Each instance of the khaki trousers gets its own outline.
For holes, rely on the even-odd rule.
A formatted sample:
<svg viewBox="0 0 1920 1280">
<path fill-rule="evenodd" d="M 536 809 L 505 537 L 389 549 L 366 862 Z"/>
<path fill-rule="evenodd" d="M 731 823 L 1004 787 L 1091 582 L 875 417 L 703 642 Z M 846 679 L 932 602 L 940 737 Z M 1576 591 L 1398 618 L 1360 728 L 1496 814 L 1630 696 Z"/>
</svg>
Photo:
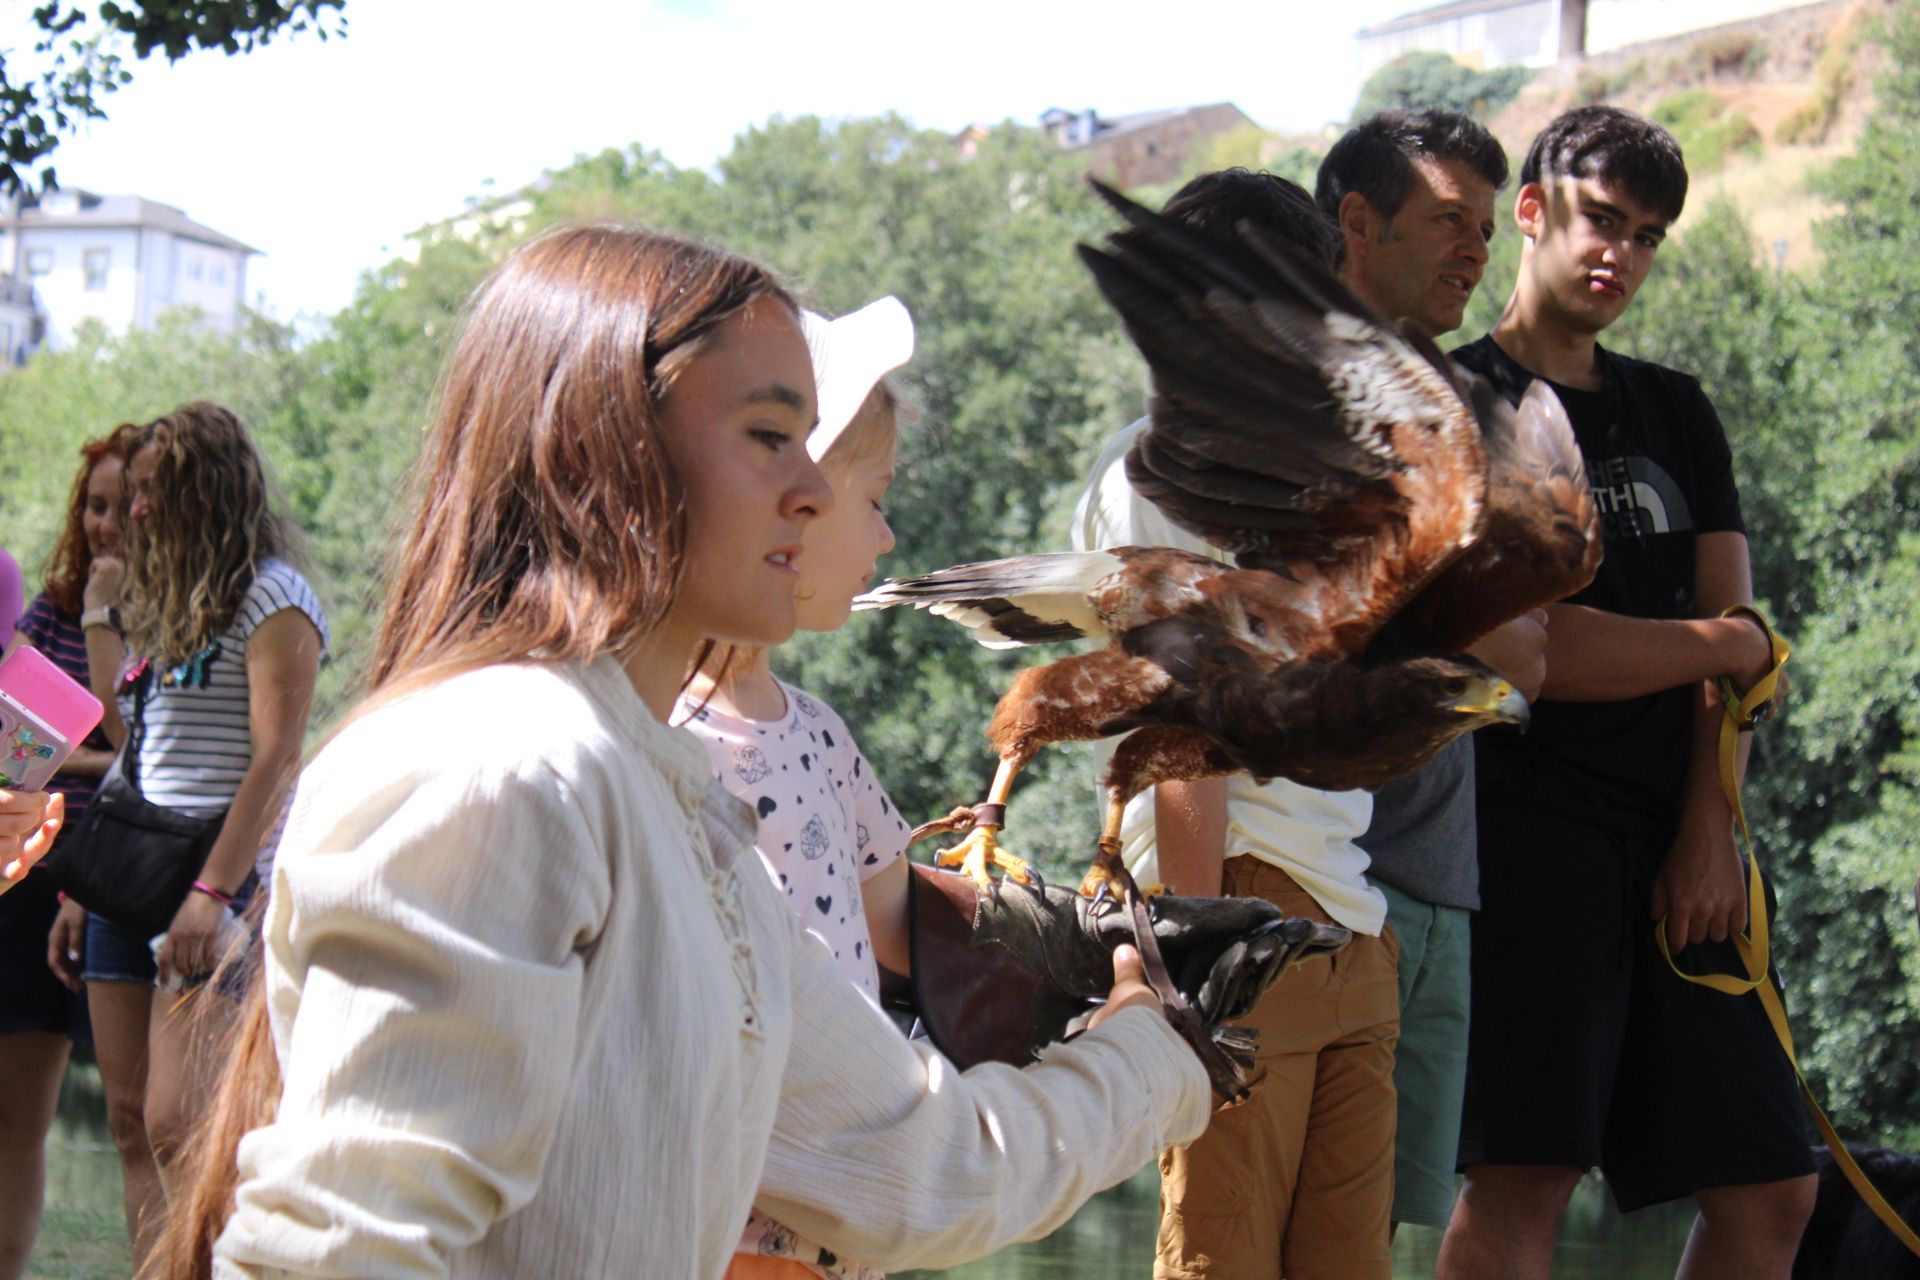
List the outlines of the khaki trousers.
<svg viewBox="0 0 1920 1280">
<path fill-rule="evenodd" d="M 1247 1102 L 1216 1114 L 1206 1131 L 1190 1147 L 1163 1152 L 1161 1210 L 1155 1277 L 1160 1280 L 1391 1280 L 1389 1229 L 1392 1200 L 1396 1100 L 1392 1079 L 1398 1027 L 1397 943 L 1390 929 L 1380 938 L 1357 935 L 1345 950 L 1291 967 L 1244 1022 L 1260 1032 L 1259 1063 L 1268 1074 Z M 1329 920 L 1312 897 L 1279 868 L 1245 855 L 1227 860 L 1222 894 L 1266 898 L 1294 916 Z"/>
</svg>

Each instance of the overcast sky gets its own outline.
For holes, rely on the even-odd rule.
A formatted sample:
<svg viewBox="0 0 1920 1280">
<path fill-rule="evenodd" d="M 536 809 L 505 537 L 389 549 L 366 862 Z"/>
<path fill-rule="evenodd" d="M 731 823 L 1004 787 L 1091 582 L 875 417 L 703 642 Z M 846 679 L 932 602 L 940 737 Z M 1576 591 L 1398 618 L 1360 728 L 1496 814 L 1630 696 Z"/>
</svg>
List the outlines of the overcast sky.
<svg viewBox="0 0 1920 1280">
<path fill-rule="evenodd" d="M 712 164 L 742 129 L 776 115 L 865 116 L 895 110 L 923 127 L 954 130 L 971 121 L 1032 123 L 1048 106 L 1093 107 L 1107 115 L 1230 99 L 1266 128 L 1304 131 L 1344 117 L 1358 92 L 1354 30 L 1418 6 L 1418 0 L 1101 0 L 983 0 L 953 5 L 884 0 L 348 0 L 349 36 L 323 43 L 307 33 L 240 58 L 199 52 L 170 67 L 160 55 L 133 66 L 135 82 L 106 100 L 110 116 L 63 145 L 54 159 L 63 185 L 156 198 L 264 251 L 250 266 L 250 286 L 280 318 L 331 313 L 349 300 L 359 273 L 388 259 L 409 230 L 459 211 L 469 196 L 517 186 L 582 154 L 638 141 L 686 167 Z M 27 0 L 0 0 L 0 46 L 23 57 L 32 44 Z"/>
</svg>

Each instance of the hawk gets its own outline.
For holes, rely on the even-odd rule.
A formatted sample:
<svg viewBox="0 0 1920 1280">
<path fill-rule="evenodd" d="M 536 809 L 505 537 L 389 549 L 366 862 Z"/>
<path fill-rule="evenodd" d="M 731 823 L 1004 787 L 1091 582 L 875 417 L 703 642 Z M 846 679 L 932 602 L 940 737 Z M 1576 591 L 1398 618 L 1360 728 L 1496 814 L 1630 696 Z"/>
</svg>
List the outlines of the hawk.
<svg viewBox="0 0 1920 1280">
<path fill-rule="evenodd" d="M 1124 735 L 1102 782 L 1108 799 L 1097 859 L 1082 888 L 1098 894 L 1117 879 L 1120 817 L 1126 801 L 1153 784 L 1245 772 L 1325 789 L 1374 788 L 1421 765 L 1452 739 L 1490 722 L 1525 723 L 1526 700 L 1494 671 L 1461 651 L 1492 628 L 1573 593 L 1590 581 L 1602 557 L 1598 519 L 1571 427 L 1554 393 L 1537 381 L 1515 410 L 1421 335 L 1386 324 L 1317 261 L 1249 222 L 1231 244 L 1201 237 L 1094 182 L 1130 226 L 1079 253 L 1150 367 L 1150 425 L 1126 458 L 1130 482 L 1172 520 L 1230 559 L 1153 546 L 1011 557 L 884 583 L 858 602 L 864 609 L 912 604 L 962 624 L 990 648 L 1090 638 L 1101 647 L 1022 671 L 999 702 L 987 731 L 1000 763 L 970 835 L 940 858 L 988 884 L 990 864 L 1025 885 L 1034 874 L 997 841 L 1014 776 L 1046 743 Z"/>
</svg>

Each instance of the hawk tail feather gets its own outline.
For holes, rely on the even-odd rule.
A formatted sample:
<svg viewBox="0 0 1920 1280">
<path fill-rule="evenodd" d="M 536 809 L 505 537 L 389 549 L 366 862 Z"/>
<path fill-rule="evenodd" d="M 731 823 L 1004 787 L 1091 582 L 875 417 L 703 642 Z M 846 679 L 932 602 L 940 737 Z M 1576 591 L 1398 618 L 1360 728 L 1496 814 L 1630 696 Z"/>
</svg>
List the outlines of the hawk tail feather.
<svg viewBox="0 0 1920 1280">
<path fill-rule="evenodd" d="M 989 648 L 1008 648 L 1088 637 L 1104 639 L 1108 633 L 1087 597 L 1096 585 L 1122 569 L 1123 560 L 1103 550 L 1032 555 L 961 565 L 912 578 L 889 580 L 854 600 L 855 609 L 864 610 L 913 605 L 970 628 L 976 641 Z"/>
</svg>

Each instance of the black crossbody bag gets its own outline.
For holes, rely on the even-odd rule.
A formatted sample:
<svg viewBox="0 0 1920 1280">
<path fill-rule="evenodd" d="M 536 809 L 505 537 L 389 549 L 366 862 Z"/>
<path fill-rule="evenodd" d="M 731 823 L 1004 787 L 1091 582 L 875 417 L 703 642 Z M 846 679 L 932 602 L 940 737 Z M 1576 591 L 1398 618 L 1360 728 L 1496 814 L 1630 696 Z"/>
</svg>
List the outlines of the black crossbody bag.
<svg viewBox="0 0 1920 1280">
<path fill-rule="evenodd" d="M 134 684 L 135 714 L 127 739 L 78 824 L 62 842 L 52 866 L 57 887 L 88 910 L 146 939 L 166 931 L 206 861 L 224 822 L 227 810 L 208 817 L 195 817 L 151 803 L 140 792 L 138 755 L 150 669 Z"/>
</svg>

